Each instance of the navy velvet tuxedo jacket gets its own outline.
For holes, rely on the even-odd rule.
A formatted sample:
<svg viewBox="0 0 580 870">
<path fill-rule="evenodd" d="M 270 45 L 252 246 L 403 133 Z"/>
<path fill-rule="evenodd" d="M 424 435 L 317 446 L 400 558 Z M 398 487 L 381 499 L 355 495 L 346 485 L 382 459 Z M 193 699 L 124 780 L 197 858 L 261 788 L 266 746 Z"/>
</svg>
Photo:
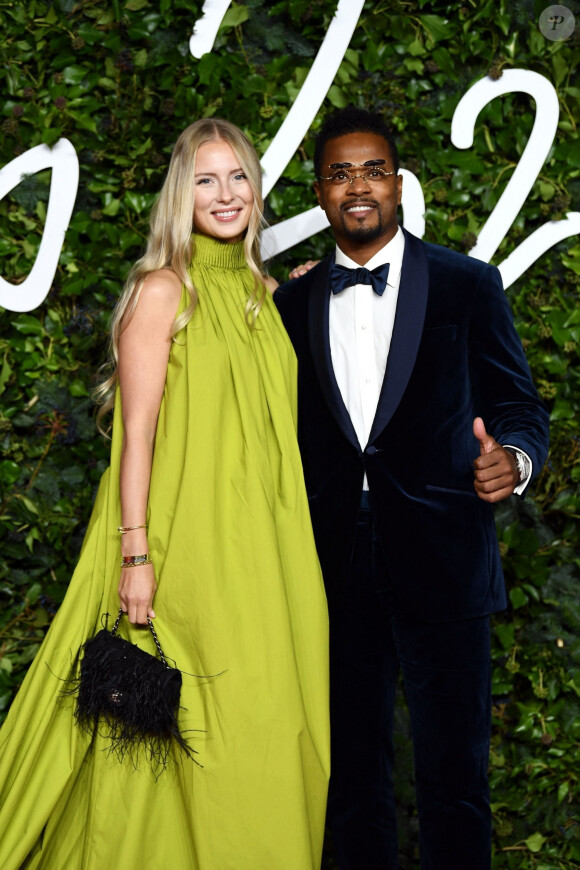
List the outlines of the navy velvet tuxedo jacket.
<svg viewBox="0 0 580 870">
<path fill-rule="evenodd" d="M 421 241 L 405 231 L 405 248 L 396 316 L 386 372 L 368 445 L 360 445 L 334 376 L 329 345 L 329 271 L 334 257 L 330 256 L 304 276 L 279 288 L 273 296 L 298 357 L 298 433 L 314 531 L 330 604 L 341 597 L 347 579 L 364 476 L 366 471 L 378 530 L 394 587 L 403 607 L 422 620 L 439 621 L 472 618 L 505 608 L 506 600 L 492 507 L 478 498 L 474 489 L 473 461 L 481 452 L 472 431 L 474 417 L 482 416 L 487 430 L 498 442 L 522 448 L 530 455 L 536 475 L 546 459 L 548 444 L 548 414 L 536 392 L 497 269 L 478 260 Z"/>
</svg>

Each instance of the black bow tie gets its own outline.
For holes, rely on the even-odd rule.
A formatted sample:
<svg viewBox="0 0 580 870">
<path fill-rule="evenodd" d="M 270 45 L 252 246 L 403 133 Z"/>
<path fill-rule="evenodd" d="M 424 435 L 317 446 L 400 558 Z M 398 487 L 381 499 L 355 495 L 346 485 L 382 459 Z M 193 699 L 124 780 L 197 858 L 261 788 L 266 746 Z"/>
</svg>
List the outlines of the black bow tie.
<svg viewBox="0 0 580 870">
<path fill-rule="evenodd" d="M 385 289 L 389 271 L 389 264 L 384 264 L 370 271 L 364 267 L 352 269 L 339 265 L 335 263 L 332 267 L 330 275 L 331 290 L 333 294 L 337 294 L 347 287 L 359 284 L 370 284 L 377 295 L 382 296 Z"/>
</svg>

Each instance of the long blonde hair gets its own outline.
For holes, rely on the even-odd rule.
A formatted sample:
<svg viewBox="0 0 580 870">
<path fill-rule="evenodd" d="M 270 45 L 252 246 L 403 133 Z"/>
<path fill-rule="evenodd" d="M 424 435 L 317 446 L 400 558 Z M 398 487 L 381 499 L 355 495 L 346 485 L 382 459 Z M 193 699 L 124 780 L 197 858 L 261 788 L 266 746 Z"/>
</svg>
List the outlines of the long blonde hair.
<svg viewBox="0 0 580 870">
<path fill-rule="evenodd" d="M 167 175 L 159 196 L 151 211 L 150 228 L 145 254 L 133 265 L 112 316 L 109 343 L 109 358 L 104 368 L 110 373 L 95 389 L 93 397 L 100 406 L 97 415 L 97 425 L 101 432 L 105 432 L 102 422 L 105 415 L 113 408 L 118 377 L 118 352 L 120 333 L 134 315 L 144 278 L 149 274 L 163 268 L 173 269 L 189 293 L 189 305 L 175 320 L 172 330 L 172 340 L 192 317 L 198 298 L 188 269 L 195 254 L 192 233 L 195 191 L 195 169 L 197 150 L 206 142 L 222 140 L 230 145 L 247 177 L 253 193 L 253 205 L 247 230 L 244 239 L 244 253 L 247 264 L 254 277 L 254 287 L 246 307 L 246 318 L 249 328 L 253 327 L 267 292 L 263 279 L 264 269 L 260 252 L 260 236 L 263 225 L 262 170 L 254 147 L 242 131 L 227 120 L 219 118 L 205 118 L 194 122 L 181 133 L 173 150 Z"/>
</svg>

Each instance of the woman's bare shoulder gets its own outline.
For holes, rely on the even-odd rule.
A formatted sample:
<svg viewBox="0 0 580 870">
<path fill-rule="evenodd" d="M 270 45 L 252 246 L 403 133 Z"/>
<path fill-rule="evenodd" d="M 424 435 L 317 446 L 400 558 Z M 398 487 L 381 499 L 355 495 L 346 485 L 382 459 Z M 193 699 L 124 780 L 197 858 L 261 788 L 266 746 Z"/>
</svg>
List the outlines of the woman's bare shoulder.
<svg viewBox="0 0 580 870">
<path fill-rule="evenodd" d="M 168 336 L 178 309 L 182 290 L 182 284 L 176 273 L 170 269 L 161 269 L 149 273 L 142 279 L 138 288 L 138 300 L 135 310 L 127 312 L 123 320 L 123 332 L 129 328 L 133 331 L 143 329 L 157 329 Z"/>
<path fill-rule="evenodd" d="M 179 277 L 172 269 L 165 268 L 151 272 L 143 279 L 140 290 L 140 299 L 156 305 L 166 303 L 168 307 L 176 307 L 179 302 L 182 291 L 182 283 Z"/>
</svg>

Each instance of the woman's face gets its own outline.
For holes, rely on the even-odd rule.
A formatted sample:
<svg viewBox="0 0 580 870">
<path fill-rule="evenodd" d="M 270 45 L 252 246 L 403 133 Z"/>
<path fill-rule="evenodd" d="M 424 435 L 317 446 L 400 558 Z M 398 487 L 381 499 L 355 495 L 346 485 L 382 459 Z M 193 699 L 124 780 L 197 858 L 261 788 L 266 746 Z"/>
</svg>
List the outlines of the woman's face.
<svg viewBox="0 0 580 870">
<path fill-rule="evenodd" d="M 250 184 L 231 146 L 223 140 L 214 140 L 201 145 L 197 151 L 196 160 L 194 211 L 193 220 L 195 232 L 228 242 L 236 242 L 241 240 L 248 226 L 253 205 L 254 197 Z"/>
</svg>

